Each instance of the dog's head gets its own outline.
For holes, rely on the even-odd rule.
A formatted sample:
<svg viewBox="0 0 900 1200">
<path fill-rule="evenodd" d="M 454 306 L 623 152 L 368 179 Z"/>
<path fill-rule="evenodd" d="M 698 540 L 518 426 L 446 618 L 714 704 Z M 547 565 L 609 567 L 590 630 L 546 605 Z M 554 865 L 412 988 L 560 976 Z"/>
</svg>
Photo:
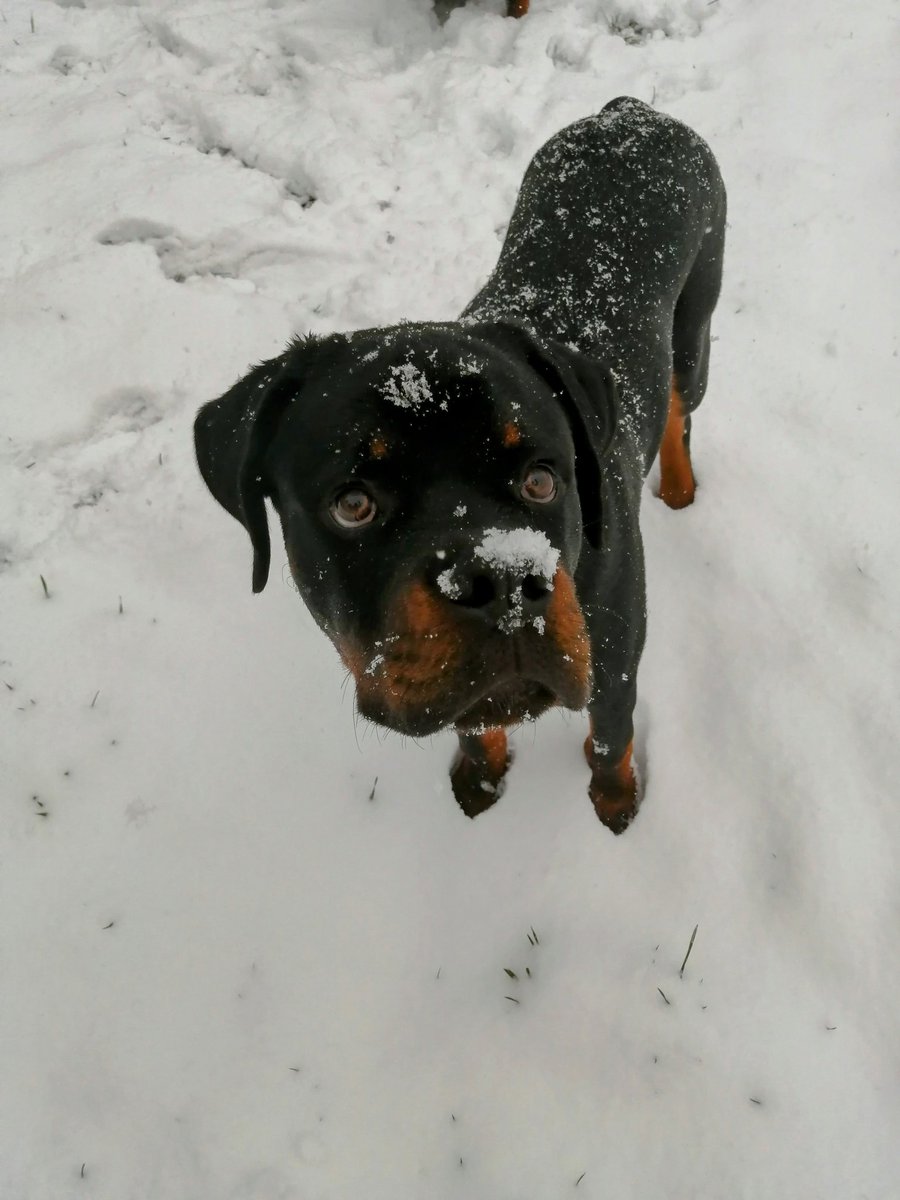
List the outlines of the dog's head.
<svg viewBox="0 0 900 1200">
<path fill-rule="evenodd" d="M 515 723 L 556 704 L 579 709 L 588 701 L 591 653 L 573 578 L 584 540 L 600 546 L 600 464 L 616 429 L 616 399 L 609 371 L 567 347 L 541 343 L 524 327 L 510 323 L 411 324 L 294 342 L 282 357 L 257 367 L 221 398 L 200 409 L 194 433 L 200 471 L 216 499 L 245 526 L 254 547 L 253 589 L 264 588 L 271 559 L 265 500 L 269 496 L 280 518 L 292 575 L 306 604 L 356 679 L 359 711 L 374 721 L 411 735 L 428 734 L 450 724 L 463 730 Z"/>
</svg>

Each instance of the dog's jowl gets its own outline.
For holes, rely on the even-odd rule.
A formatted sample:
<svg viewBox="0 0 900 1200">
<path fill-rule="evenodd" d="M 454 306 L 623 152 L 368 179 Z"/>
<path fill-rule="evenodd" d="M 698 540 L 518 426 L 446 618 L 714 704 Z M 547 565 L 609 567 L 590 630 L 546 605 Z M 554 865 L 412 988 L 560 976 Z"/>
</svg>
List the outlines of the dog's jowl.
<svg viewBox="0 0 900 1200">
<path fill-rule="evenodd" d="M 645 586 L 638 513 L 643 479 L 659 452 L 661 498 L 674 509 L 692 503 L 695 485 L 690 456 L 691 416 L 706 391 L 711 317 L 720 287 L 726 206 L 722 180 L 708 146 L 687 127 L 633 99 L 621 98 L 550 139 L 527 170 L 496 269 L 457 321 L 415 323 L 295 340 L 282 356 L 256 367 L 223 396 L 201 408 L 194 427 L 199 468 L 215 498 L 245 526 L 253 546 L 253 590 L 265 586 L 271 553 L 264 498 L 269 497 L 280 518 L 288 560 L 300 594 L 356 681 L 359 711 L 372 721 L 414 736 L 454 727 L 461 744 L 451 777 L 457 801 L 473 817 L 499 797 L 510 760 L 505 730 L 556 705 L 589 711 L 590 797 L 602 822 L 618 834 L 631 822 L 639 799 L 631 760 L 636 677 L 645 634 Z"/>
</svg>

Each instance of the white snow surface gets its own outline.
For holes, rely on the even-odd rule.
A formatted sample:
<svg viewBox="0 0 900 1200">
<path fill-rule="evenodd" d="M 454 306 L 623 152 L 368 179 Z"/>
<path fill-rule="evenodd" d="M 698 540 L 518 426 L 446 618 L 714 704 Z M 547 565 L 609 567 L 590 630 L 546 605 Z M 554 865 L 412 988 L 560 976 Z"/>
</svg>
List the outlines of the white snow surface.
<svg viewBox="0 0 900 1200">
<path fill-rule="evenodd" d="M 438 24 L 427 0 L 5 1 L 0 14 L 0 456 L 0 699 L 0 1195 L 11 1200 L 599 1200 L 893 1200 L 900 1195 L 899 741 L 896 60 L 889 1 L 534 0 L 524 21 L 503 20 L 499 0 L 478 0 Z M 553 132 L 628 92 L 688 122 L 714 146 L 730 192 L 730 235 L 708 395 L 694 422 L 697 503 L 671 513 L 646 490 L 643 512 L 650 618 L 635 724 L 644 807 L 621 839 L 599 826 L 586 795 L 583 715 L 551 714 L 519 732 L 504 798 L 474 823 L 461 816 L 449 788 L 450 733 L 418 744 L 359 725 L 335 655 L 294 594 L 280 548 L 267 592 L 253 598 L 246 535 L 209 497 L 192 460 L 194 411 L 294 334 L 454 316 L 487 277 L 529 156 Z"/>
</svg>

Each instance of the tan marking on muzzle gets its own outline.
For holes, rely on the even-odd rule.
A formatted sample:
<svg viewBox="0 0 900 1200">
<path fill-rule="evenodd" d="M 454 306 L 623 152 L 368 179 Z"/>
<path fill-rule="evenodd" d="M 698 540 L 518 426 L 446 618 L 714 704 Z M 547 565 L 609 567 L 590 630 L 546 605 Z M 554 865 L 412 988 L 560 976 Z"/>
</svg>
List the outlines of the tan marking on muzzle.
<svg viewBox="0 0 900 1200">
<path fill-rule="evenodd" d="M 587 702 L 591 676 L 591 660 L 590 643 L 583 614 L 577 598 L 572 578 L 564 568 L 559 567 L 554 575 L 552 595 L 547 610 L 547 631 L 561 651 L 571 660 L 570 671 L 584 695 L 584 702 Z"/>
<path fill-rule="evenodd" d="M 388 623 L 387 649 L 378 670 L 370 674 L 356 674 L 359 690 L 393 712 L 401 715 L 411 701 L 418 707 L 429 703 L 438 696 L 459 660 L 462 643 L 461 632 L 443 602 L 433 595 L 424 582 L 414 581 L 403 591 Z"/>
</svg>

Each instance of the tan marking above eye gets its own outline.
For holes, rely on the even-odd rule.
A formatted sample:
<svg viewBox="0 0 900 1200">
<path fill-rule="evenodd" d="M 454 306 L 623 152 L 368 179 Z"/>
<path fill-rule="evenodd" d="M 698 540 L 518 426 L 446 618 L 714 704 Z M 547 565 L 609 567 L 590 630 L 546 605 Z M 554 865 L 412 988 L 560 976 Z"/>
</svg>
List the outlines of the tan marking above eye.
<svg viewBox="0 0 900 1200">
<path fill-rule="evenodd" d="M 388 452 L 388 447 L 385 439 L 376 433 L 371 439 L 369 447 L 369 452 L 371 457 L 377 459 L 382 459 L 386 457 Z"/>
<path fill-rule="evenodd" d="M 510 421 L 503 426 L 502 439 L 503 445 L 508 448 L 518 445 L 521 439 L 521 433 L 517 425 L 514 422 Z"/>
</svg>

